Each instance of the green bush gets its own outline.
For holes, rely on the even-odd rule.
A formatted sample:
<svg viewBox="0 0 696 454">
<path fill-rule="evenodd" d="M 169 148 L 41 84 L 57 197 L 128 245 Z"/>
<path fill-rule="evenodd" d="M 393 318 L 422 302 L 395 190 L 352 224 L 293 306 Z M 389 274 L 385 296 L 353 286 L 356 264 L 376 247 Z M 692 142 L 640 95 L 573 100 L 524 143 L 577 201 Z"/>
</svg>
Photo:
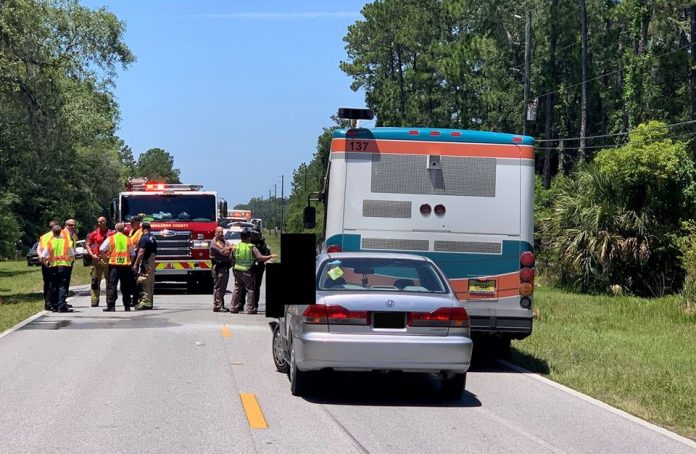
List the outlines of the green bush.
<svg viewBox="0 0 696 454">
<path fill-rule="evenodd" d="M 602 150 L 592 164 L 581 167 L 569 177 L 556 177 L 550 190 L 543 195 L 547 201 L 543 206 L 537 205 L 537 227 L 540 256 L 544 258 L 549 274 L 554 275 L 559 286 L 582 292 L 599 293 L 623 291 L 644 296 L 656 296 L 679 291 L 684 279 L 684 270 L 680 261 L 680 239 L 684 234 L 681 223 L 694 215 L 694 165 L 684 144 L 667 138 L 668 130 L 663 124 L 652 122 L 632 130 L 627 144 L 621 148 Z"/>
</svg>

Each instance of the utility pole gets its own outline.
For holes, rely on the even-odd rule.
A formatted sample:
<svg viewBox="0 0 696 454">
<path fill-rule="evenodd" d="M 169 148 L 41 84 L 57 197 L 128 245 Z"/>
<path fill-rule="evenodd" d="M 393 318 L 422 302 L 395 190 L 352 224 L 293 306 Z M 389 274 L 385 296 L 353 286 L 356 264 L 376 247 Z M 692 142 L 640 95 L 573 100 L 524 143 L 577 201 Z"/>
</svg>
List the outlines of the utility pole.
<svg viewBox="0 0 696 454">
<path fill-rule="evenodd" d="M 284 223 L 284 201 L 285 203 L 284 196 L 284 175 L 281 175 L 281 221 L 280 230 L 281 234 L 283 233 Z"/>
<path fill-rule="evenodd" d="M 272 203 L 271 200 L 271 191 L 269 187 L 269 191 L 268 202 L 266 206 L 266 220 L 264 221 L 267 225 L 270 232 L 271 222 Z"/>
<path fill-rule="evenodd" d="M 522 133 L 523 135 L 527 135 L 527 124 L 528 106 L 530 91 L 530 81 L 531 77 L 530 72 L 531 48 L 531 12 L 529 9 L 526 14 L 525 31 L 525 52 L 524 65 L 525 69 L 524 74 L 524 97 Z"/>
<path fill-rule="evenodd" d="M 274 227 L 278 228 L 277 215 L 277 183 L 275 183 L 274 186 L 274 207 L 273 211 L 274 223 Z"/>
</svg>

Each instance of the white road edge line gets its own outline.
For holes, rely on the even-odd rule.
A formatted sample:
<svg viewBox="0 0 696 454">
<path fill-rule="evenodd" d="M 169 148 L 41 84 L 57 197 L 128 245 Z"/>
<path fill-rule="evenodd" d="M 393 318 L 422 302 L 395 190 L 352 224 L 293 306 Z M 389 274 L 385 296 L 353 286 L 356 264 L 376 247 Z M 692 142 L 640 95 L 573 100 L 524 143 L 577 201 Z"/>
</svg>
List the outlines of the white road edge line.
<svg viewBox="0 0 696 454">
<path fill-rule="evenodd" d="M 581 399 L 596 406 L 629 420 L 660 434 L 693 448 L 696 448 L 696 442 L 656 425 L 628 413 L 563 385 L 553 381 L 521 367 L 504 360 L 498 358 L 497 362 L 502 365 L 517 372 L 522 373 L 531 378 L 547 384 L 551 386 Z"/>
<path fill-rule="evenodd" d="M 0 339 L 12 333 L 35 320 L 51 312 L 44 310 L 20 322 L 14 326 L 6 330 L 0 334 Z M 76 291 L 84 290 L 89 289 L 89 285 L 82 285 L 71 288 L 71 290 Z M 66 301 L 68 301 L 75 297 L 75 294 L 74 296 L 66 298 Z"/>
</svg>

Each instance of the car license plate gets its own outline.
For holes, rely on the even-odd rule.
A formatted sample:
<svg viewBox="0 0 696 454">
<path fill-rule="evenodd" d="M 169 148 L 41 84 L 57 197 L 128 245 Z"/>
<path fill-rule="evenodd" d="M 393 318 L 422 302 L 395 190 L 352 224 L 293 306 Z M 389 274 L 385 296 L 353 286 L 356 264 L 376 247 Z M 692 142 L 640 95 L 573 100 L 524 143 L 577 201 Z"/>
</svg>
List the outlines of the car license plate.
<svg viewBox="0 0 696 454">
<path fill-rule="evenodd" d="M 485 296 L 494 295 L 496 290 L 496 280 L 469 280 L 469 294 L 475 296 Z"/>
<path fill-rule="evenodd" d="M 405 312 L 373 312 L 373 328 L 394 329 L 403 329 L 405 326 Z"/>
</svg>

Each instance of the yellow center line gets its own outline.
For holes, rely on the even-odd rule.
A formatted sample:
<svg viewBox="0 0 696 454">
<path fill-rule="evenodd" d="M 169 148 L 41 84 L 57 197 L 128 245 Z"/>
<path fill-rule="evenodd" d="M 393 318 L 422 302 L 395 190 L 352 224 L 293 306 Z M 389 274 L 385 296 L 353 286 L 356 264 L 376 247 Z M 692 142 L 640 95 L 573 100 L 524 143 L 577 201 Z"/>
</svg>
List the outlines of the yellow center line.
<svg viewBox="0 0 696 454">
<path fill-rule="evenodd" d="M 225 337 L 230 337 L 232 336 L 232 332 L 231 331 L 227 325 L 223 324 L 221 328 L 222 336 Z"/>
<path fill-rule="evenodd" d="M 251 393 L 240 393 L 242 402 L 250 427 L 256 429 L 267 429 L 268 427 L 255 395 Z"/>
</svg>

